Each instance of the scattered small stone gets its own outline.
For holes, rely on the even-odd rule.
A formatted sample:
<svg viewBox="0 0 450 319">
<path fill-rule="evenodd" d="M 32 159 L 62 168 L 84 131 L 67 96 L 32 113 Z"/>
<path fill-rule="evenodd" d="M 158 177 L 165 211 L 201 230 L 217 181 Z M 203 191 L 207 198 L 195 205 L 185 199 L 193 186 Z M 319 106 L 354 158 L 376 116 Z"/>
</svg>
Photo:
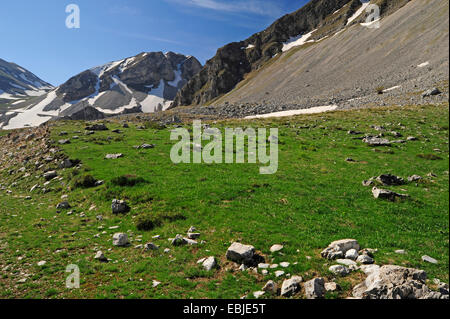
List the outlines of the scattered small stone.
<svg viewBox="0 0 450 319">
<path fill-rule="evenodd" d="M 277 271 L 276 270 L 275 275 L 277 278 L 282 276 L 285 275 L 285 272 L 280 270 L 281 271 Z"/>
<path fill-rule="evenodd" d="M 367 255 L 360 255 L 357 259 L 356 261 L 361 264 L 372 264 L 374 263 L 374 259 Z"/>
<path fill-rule="evenodd" d="M 62 139 L 57 142 L 62 145 L 69 144 L 71 143 L 71 141 L 67 139 Z"/>
<path fill-rule="evenodd" d="M 115 159 L 122 158 L 123 156 L 123 154 L 121 153 L 117 153 L 119 154 L 107 154 L 105 157 L 105 159 Z"/>
<path fill-rule="evenodd" d="M 57 172 L 55 171 L 49 171 L 45 173 L 44 172 L 44 176 L 45 180 L 49 181 L 58 176 Z"/>
<path fill-rule="evenodd" d="M 392 143 L 388 140 L 383 138 L 373 137 L 367 137 L 363 139 L 363 142 L 369 145 L 370 146 L 390 146 L 391 144 Z"/>
<path fill-rule="evenodd" d="M 349 274 L 350 272 L 350 270 L 346 267 L 342 265 L 334 265 L 329 268 L 330 269 L 328 270 L 336 275 L 345 276 Z"/>
<path fill-rule="evenodd" d="M 414 182 L 418 181 L 422 179 L 422 177 L 418 175 L 411 175 L 413 176 L 409 176 L 407 180 L 409 181 L 407 182 Z"/>
<path fill-rule="evenodd" d="M 154 251 L 159 249 L 159 246 L 155 245 L 155 244 L 150 242 L 150 243 L 145 244 L 144 248 L 145 248 L 146 251 L 152 250 Z"/>
<path fill-rule="evenodd" d="M 64 201 L 60 203 L 55 207 L 58 209 L 69 209 L 71 208 L 70 204 L 66 201 Z"/>
<path fill-rule="evenodd" d="M 152 287 L 155 288 L 161 284 L 161 282 L 154 280 L 152 282 Z"/>
<path fill-rule="evenodd" d="M 43 260 L 44 261 L 40 261 L 36 264 L 41 267 L 42 266 L 44 266 L 47 262 Z"/>
<path fill-rule="evenodd" d="M 403 255 L 406 254 L 406 251 L 402 249 L 398 250 L 395 250 L 395 253 Z"/>
<path fill-rule="evenodd" d="M 258 263 L 258 268 L 261 269 L 267 269 L 271 266 L 268 264 L 264 263 L 260 263 L 259 265 Z"/>
<path fill-rule="evenodd" d="M 174 246 L 179 246 L 186 245 L 187 243 L 186 239 L 182 236 L 178 234 L 175 238 L 171 240 L 171 244 Z"/>
<path fill-rule="evenodd" d="M 281 251 L 284 247 L 285 246 L 278 244 L 276 244 L 274 245 L 270 248 L 271 253 L 272 252 L 273 253 Z"/>
<path fill-rule="evenodd" d="M 422 256 L 422 261 L 434 264 L 438 264 L 438 261 L 435 259 L 427 255 L 423 255 L 425 256 Z"/>
<path fill-rule="evenodd" d="M 409 136 L 408 138 L 407 136 L 407 141 L 417 141 L 418 139 L 418 138 L 413 136 Z"/>
<path fill-rule="evenodd" d="M 265 285 L 262 290 L 273 295 L 276 295 L 278 290 L 278 286 L 274 281 L 270 280 Z"/>
<path fill-rule="evenodd" d="M 334 292 L 341 289 L 340 288 L 335 282 L 328 282 L 330 283 L 325 283 L 325 290 L 328 292 Z"/>
<path fill-rule="evenodd" d="M 101 262 L 107 262 L 108 260 L 104 255 L 102 251 L 97 251 L 96 255 L 95 255 L 94 259 L 99 260 Z"/>
<path fill-rule="evenodd" d="M 187 236 L 189 239 L 194 239 L 194 240 L 199 238 L 201 235 L 200 233 L 188 233 Z"/>
<path fill-rule="evenodd" d="M 216 258 L 212 256 L 213 257 L 208 257 L 202 264 L 203 268 L 207 271 L 211 271 L 213 269 L 217 267 L 217 263 Z"/>
<path fill-rule="evenodd" d="M 280 266 L 284 268 L 288 268 L 290 265 L 290 263 L 288 262 L 282 262 L 281 261 Z"/>
</svg>

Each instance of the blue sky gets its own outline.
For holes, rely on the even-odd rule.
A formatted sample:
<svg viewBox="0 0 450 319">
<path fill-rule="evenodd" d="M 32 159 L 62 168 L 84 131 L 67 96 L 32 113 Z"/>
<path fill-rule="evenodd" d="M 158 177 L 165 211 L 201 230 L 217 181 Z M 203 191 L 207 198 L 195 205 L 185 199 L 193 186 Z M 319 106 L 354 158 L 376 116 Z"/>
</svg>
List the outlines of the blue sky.
<svg viewBox="0 0 450 319">
<path fill-rule="evenodd" d="M 296 10 L 305 4 L 307 0 L 70 0 L 44 0 L 40 1 L 22 0 L 2 1 L 0 8 L 0 58 L 19 64 L 54 85 L 59 85 L 72 76 L 91 67 L 138 54 L 145 51 L 172 51 L 195 56 L 203 63 L 214 55 L 218 48 L 230 42 L 242 40 L 268 26 L 280 16 Z M 67 14 L 64 9 L 71 3 L 78 4 L 81 12 L 81 29 L 67 29 L 65 25 Z"/>
</svg>

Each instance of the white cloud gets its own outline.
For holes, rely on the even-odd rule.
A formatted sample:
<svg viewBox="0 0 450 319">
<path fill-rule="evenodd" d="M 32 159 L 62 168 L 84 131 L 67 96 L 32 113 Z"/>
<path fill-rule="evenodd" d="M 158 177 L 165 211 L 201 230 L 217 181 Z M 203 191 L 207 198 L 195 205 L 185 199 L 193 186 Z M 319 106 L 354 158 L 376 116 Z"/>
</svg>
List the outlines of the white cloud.
<svg viewBox="0 0 450 319">
<path fill-rule="evenodd" d="M 271 1 L 265 0 L 231 0 L 227 1 L 211 0 L 165 0 L 168 2 L 176 3 L 180 5 L 195 7 L 213 10 L 218 11 L 234 13 L 247 13 L 259 15 L 264 16 L 279 16 L 282 12 L 281 8 L 275 4 Z"/>
</svg>

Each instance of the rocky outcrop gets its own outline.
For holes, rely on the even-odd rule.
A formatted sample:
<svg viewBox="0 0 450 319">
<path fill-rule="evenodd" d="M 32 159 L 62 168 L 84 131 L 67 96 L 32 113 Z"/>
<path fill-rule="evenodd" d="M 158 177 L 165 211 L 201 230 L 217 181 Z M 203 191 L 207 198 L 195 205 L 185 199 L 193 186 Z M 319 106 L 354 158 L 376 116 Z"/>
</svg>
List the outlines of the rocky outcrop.
<svg viewBox="0 0 450 319">
<path fill-rule="evenodd" d="M 424 271 L 415 269 L 391 265 L 387 265 L 382 267 L 374 266 L 369 268 L 366 272 L 368 276 L 364 282 L 356 286 L 353 290 L 353 296 L 357 298 L 366 299 L 449 299 L 448 290 L 441 292 L 435 292 L 430 290 L 426 284 L 427 275 Z"/>
</svg>

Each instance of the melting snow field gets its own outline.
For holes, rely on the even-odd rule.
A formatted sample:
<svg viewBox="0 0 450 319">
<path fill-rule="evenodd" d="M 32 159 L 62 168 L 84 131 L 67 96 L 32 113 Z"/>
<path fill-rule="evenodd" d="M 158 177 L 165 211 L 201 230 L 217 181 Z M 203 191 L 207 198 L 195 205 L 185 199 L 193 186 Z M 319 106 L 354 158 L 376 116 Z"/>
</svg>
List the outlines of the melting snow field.
<svg viewBox="0 0 450 319">
<path fill-rule="evenodd" d="M 263 118 L 284 117 L 306 114 L 313 114 L 322 113 L 324 112 L 336 110 L 338 106 L 336 105 L 330 105 L 328 106 L 323 106 L 315 107 L 307 109 L 295 110 L 284 111 L 258 115 L 245 117 L 245 119 L 256 119 Z"/>
<path fill-rule="evenodd" d="M 59 112 L 58 111 L 50 112 L 43 112 L 43 109 L 56 98 L 56 89 L 48 94 L 46 98 L 36 105 L 31 108 L 26 110 L 24 109 L 15 110 L 18 114 L 14 117 L 10 119 L 8 125 L 1 128 L 6 129 L 15 129 L 22 128 L 28 126 L 35 127 L 33 126 L 38 126 L 45 122 L 49 120 L 54 116 L 57 116 Z"/>
<path fill-rule="evenodd" d="M 151 113 L 155 112 L 158 105 L 161 104 L 163 108 L 162 110 L 166 110 L 170 105 L 172 101 L 166 101 L 163 96 L 164 96 L 165 82 L 161 79 L 160 83 L 158 87 L 159 88 L 154 88 L 148 93 L 148 97 L 147 97 L 141 102 L 140 103 L 142 107 L 142 112 L 147 113 Z"/>
<path fill-rule="evenodd" d="M 315 29 L 309 33 L 302 35 L 296 36 L 298 37 L 293 37 L 287 42 L 283 44 L 282 52 L 283 51 L 284 52 L 294 47 L 300 46 L 308 42 L 315 42 L 312 40 L 308 41 L 308 40 L 317 29 Z"/>
</svg>

